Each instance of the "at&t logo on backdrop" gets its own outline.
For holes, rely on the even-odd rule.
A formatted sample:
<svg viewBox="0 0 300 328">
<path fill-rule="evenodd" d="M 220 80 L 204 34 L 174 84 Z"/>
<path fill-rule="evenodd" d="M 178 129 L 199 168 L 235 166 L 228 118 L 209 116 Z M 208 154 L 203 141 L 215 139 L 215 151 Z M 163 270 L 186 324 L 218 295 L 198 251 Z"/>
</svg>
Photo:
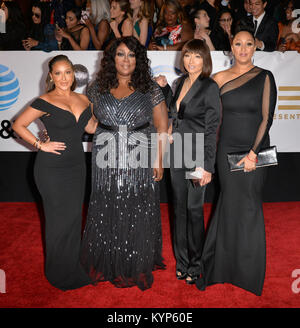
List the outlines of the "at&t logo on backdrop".
<svg viewBox="0 0 300 328">
<path fill-rule="evenodd" d="M 0 64 L 0 111 L 6 110 L 10 108 L 18 99 L 18 95 L 20 94 L 20 89 L 19 82 L 13 71 L 9 68 L 5 66 Z"/>
</svg>

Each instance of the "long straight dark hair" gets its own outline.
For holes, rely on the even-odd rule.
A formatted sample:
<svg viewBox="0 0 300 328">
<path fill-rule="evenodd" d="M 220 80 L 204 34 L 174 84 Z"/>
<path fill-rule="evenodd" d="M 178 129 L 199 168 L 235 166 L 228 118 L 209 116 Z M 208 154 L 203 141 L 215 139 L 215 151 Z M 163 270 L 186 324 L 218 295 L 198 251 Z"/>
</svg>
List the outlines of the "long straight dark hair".
<svg viewBox="0 0 300 328">
<path fill-rule="evenodd" d="M 20 25 L 24 26 L 24 30 L 25 28 L 24 18 L 21 10 L 18 4 L 19 3 L 7 1 L 4 3 L 8 10 L 8 16 L 7 23 L 12 24 Z"/>
</svg>

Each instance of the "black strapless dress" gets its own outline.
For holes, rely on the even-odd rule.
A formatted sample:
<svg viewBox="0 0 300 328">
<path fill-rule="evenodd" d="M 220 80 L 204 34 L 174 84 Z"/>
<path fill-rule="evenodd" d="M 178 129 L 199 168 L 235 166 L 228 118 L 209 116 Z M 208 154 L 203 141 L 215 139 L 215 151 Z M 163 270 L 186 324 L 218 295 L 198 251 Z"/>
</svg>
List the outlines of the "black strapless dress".
<svg viewBox="0 0 300 328">
<path fill-rule="evenodd" d="M 81 240 L 82 216 L 82 207 L 84 196 L 86 170 L 84 153 L 81 139 L 85 127 L 92 115 L 90 105 L 83 111 L 77 122 L 75 117 L 72 113 L 62 109 L 38 97 L 31 105 L 34 108 L 48 113 L 40 118 L 45 126 L 51 141 L 65 142 L 66 148 L 60 155 L 39 151 L 36 157 L 34 169 L 35 180 L 43 201 L 45 216 L 45 241 L 46 251 L 45 274 L 49 282 L 54 286 L 62 290 L 75 289 L 90 283 L 90 279 L 80 265 L 79 255 Z"/>
</svg>

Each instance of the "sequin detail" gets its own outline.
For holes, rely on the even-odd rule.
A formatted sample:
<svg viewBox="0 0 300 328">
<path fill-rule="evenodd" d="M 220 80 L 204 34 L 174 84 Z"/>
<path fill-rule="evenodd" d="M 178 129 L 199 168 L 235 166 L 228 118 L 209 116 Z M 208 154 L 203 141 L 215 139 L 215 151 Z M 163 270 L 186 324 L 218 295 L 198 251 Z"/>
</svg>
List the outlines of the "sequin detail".
<svg viewBox="0 0 300 328">
<path fill-rule="evenodd" d="M 134 151 L 135 143 L 131 137 L 134 132 L 129 132 L 125 135 L 117 131 L 108 131 L 98 127 L 93 139 L 92 162 L 92 190 L 88 212 L 88 216 L 83 238 L 81 256 L 82 263 L 94 282 L 103 281 L 109 281 L 118 287 L 126 287 L 137 286 L 142 290 L 150 288 L 153 282 L 152 270 L 163 269 L 162 244 L 159 193 L 159 184 L 153 180 L 153 170 L 150 166 L 134 168 L 128 165 L 128 152 Z M 146 122 L 151 122 L 150 126 L 140 131 L 147 137 L 143 143 L 150 155 L 150 148 L 147 140 L 151 139 L 150 134 L 155 132 L 152 122 L 152 108 L 165 99 L 159 88 L 155 83 L 151 92 L 144 94 L 137 91 L 124 99 L 117 99 L 109 93 L 100 95 L 98 82 L 94 82 L 88 89 L 88 96 L 94 107 L 94 115 L 105 125 L 134 127 L 140 126 Z M 109 157 L 103 160 L 118 162 L 113 168 L 96 165 L 104 146 L 110 155 L 114 150 L 117 155 L 113 160 Z M 106 144 L 101 143 L 101 139 L 106 134 Z M 122 138 L 127 139 L 121 142 Z"/>
</svg>

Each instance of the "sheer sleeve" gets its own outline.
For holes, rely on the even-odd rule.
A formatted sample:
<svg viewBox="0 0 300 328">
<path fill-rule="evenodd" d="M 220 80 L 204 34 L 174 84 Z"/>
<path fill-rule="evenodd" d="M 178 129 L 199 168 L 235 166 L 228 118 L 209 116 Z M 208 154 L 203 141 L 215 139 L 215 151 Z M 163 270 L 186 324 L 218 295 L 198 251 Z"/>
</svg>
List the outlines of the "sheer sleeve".
<svg viewBox="0 0 300 328">
<path fill-rule="evenodd" d="M 263 92 L 262 103 L 262 120 L 259 126 L 257 134 L 255 140 L 251 149 L 257 154 L 260 150 L 266 139 L 273 121 L 273 117 L 276 104 L 277 96 L 277 91 L 275 81 L 272 73 L 268 71 L 265 79 Z"/>
</svg>

